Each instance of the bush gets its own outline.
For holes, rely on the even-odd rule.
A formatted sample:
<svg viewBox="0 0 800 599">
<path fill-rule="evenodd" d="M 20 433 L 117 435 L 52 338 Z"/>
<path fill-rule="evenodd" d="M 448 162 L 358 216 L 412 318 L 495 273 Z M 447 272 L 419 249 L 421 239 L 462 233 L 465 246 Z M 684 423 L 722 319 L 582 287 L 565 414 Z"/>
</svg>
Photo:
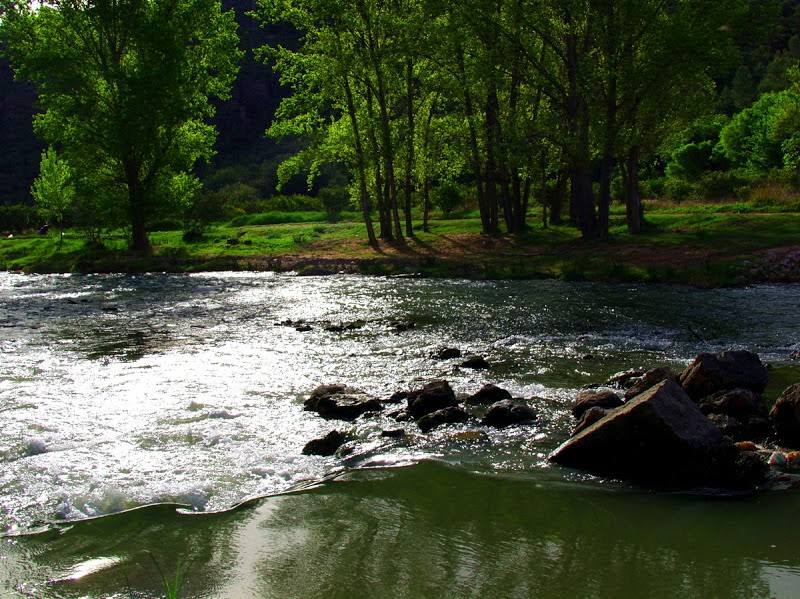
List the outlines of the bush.
<svg viewBox="0 0 800 599">
<path fill-rule="evenodd" d="M 706 199 L 715 200 L 740 198 L 744 195 L 749 184 L 748 179 L 740 175 L 735 171 L 723 171 L 719 172 L 710 172 L 703 175 L 699 182 L 698 191 L 701 200 Z"/>
<path fill-rule="evenodd" d="M 350 197 L 349 190 L 345 187 L 328 187 L 320 190 L 319 197 L 325 210 L 329 217 L 337 217 L 340 213 L 348 208 L 350 203 Z"/>
<path fill-rule="evenodd" d="M 325 208 L 321 199 L 319 198 L 306 195 L 289 195 L 287 196 L 277 196 L 263 200 L 260 204 L 260 208 L 259 212 L 268 212 L 272 211 L 287 212 L 316 212 L 323 211 Z"/>
<path fill-rule="evenodd" d="M 441 211 L 444 216 L 448 216 L 463 204 L 464 199 L 463 190 L 456 184 L 451 182 L 447 182 L 440 185 L 433 190 L 432 197 L 433 204 Z"/>
<path fill-rule="evenodd" d="M 690 183 L 682 179 L 669 177 L 665 179 L 664 188 L 664 192 L 669 199 L 678 202 L 687 200 L 696 196 L 696 188 Z"/>
<path fill-rule="evenodd" d="M 35 207 L 25 204 L 11 204 L 9 205 L 0 205 L 0 231 L 5 232 L 19 232 L 29 229 L 38 228 L 43 222 L 38 211 Z"/>
<path fill-rule="evenodd" d="M 641 193 L 643 197 L 650 198 L 660 198 L 665 196 L 666 190 L 666 177 L 658 177 L 641 182 Z"/>
</svg>

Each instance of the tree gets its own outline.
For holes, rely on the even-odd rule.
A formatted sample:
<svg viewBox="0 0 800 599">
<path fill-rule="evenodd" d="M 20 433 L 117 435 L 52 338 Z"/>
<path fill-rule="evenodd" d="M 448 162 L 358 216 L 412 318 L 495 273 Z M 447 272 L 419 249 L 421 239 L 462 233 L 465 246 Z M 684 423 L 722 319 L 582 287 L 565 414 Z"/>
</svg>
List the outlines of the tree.
<svg viewBox="0 0 800 599">
<path fill-rule="evenodd" d="M 72 182 L 72 173 L 67 163 L 59 157 L 55 149 L 51 147 L 43 152 L 41 158 L 40 172 L 32 187 L 32 194 L 38 206 L 48 214 L 49 218 L 54 220 L 58 223 L 60 236 L 59 241 L 59 247 L 63 242 L 64 217 L 72 206 L 75 198 L 75 188 Z"/>
<path fill-rule="evenodd" d="M 215 114 L 210 98 L 226 98 L 237 70 L 239 53 L 233 12 L 222 12 L 219 0 L 52 0 L 37 7 L 21 2 L 9 6 L 0 30 L 7 55 L 18 76 L 34 82 L 43 112 L 36 116 L 34 129 L 47 143 L 59 146 L 74 175 L 79 193 L 96 195 L 114 203 L 122 202 L 131 230 L 131 248 L 138 252 L 149 252 L 148 224 L 161 211 L 173 209 L 198 190 L 199 183 L 190 172 L 197 160 L 211 158 L 216 131 L 207 121 Z"/>
</svg>

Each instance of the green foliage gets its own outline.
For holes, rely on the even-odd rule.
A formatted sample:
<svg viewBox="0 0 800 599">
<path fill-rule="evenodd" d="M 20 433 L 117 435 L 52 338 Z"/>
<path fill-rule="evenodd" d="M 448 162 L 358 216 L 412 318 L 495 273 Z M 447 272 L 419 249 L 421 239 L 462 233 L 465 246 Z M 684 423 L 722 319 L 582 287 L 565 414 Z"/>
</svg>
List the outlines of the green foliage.
<svg viewBox="0 0 800 599">
<path fill-rule="evenodd" d="M 445 182 L 433 190 L 433 204 L 442 212 L 445 217 L 449 216 L 452 212 L 462 206 L 464 198 L 463 192 L 460 186 L 452 182 Z"/>
<path fill-rule="evenodd" d="M 94 3 L 57 0 L 36 7 L 26 4 L 15 5 L 5 14 L 1 31 L 6 53 L 18 76 L 35 83 L 42 112 L 36 116 L 34 124 L 37 134 L 50 144 L 57 144 L 72 171 L 79 197 L 93 192 L 91 203 L 80 210 L 88 218 L 91 213 L 102 218 L 86 226 L 114 225 L 111 214 L 118 211 L 108 204 L 120 204 L 131 225 L 133 247 L 146 250 L 148 221 L 182 209 L 199 187 L 190 170 L 197 161 L 211 158 L 216 130 L 207 122 L 215 113 L 209 97 L 227 98 L 240 55 L 233 12 L 222 12 L 219 0 L 104 0 Z"/>
<path fill-rule="evenodd" d="M 63 232 L 65 216 L 73 206 L 76 193 L 72 178 L 72 173 L 67 163 L 59 157 L 55 149 L 51 147 L 42 152 L 40 167 L 40 172 L 32 187 L 32 194 L 37 204 L 44 214 L 48 215 L 49 219 L 58 223 L 60 232 L 60 240 L 63 240 Z"/>
</svg>

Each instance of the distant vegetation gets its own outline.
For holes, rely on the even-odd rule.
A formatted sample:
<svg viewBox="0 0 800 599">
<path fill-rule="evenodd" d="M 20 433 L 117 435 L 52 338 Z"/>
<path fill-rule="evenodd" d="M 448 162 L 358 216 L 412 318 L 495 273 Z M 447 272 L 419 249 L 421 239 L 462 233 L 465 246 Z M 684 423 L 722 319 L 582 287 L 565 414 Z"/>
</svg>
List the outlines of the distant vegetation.
<svg viewBox="0 0 800 599">
<path fill-rule="evenodd" d="M 35 9 L 25 2 L 3 0 L 0 41 L 17 77 L 34 82 L 42 111 L 34 120 L 36 132 L 48 145 L 33 193 L 37 205 L 0 205 L 0 231 L 17 232 L 61 223 L 91 240 L 114 247 L 121 232 L 136 251 L 148 253 L 153 231 L 182 231 L 192 241 L 221 228 L 361 220 L 367 241 L 402 241 L 431 229 L 432 219 L 474 215 L 483 234 L 524 234 L 547 227 L 576 227 L 584 240 L 620 235 L 619 216 L 630 235 L 648 232 L 645 208 L 670 205 L 696 215 L 697 202 L 722 202 L 722 211 L 752 214 L 796 211 L 800 164 L 800 0 L 495 0 L 374 2 L 366 0 L 260 0 L 257 6 L 238 1 L 225 13 L 217 0 L 92 2 L 57 0 Z M 259 124 L 277 149 L 267 154 L 213 162 L 216 131 L 210 123 L 236 83 L 238 91 L 254 85 L 253 57 L 272 67 L 286 94 L 273 117 Z M 281 35 L 263 34 L 264 47 L 252 51 L 255 24 Z M 235 79 L 244 46 L 246 72 Z"/>
</svg>

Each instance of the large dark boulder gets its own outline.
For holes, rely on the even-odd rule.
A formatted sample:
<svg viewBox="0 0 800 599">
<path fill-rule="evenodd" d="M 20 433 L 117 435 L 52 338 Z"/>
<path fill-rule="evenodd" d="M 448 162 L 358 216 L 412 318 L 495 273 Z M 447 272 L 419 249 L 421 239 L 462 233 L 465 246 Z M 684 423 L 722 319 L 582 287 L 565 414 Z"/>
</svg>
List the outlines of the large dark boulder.
<svg viewBox="0 0 800 599">
<path fill-rule="evenodd" d="M 621 398 L 614 392 L 610 390 L 584 390 L 579 393 L 572 408 L 572 415 L 579 420 L 587 410 L 596 407 L 606 409 L 612 409 L 623 405 Z"/>
<path fill-rule="evenodd" d="M 469 418 L 468 414 L 460 406 L 451 406 L 428 414 L 417 420 L 417 424 L 422 432 L 426 433 L 442 425 L 460 423 L 466 422 Z"/>
<path fill-rule="evenodd" d="M 335 430 L 330 432 L 324 437 L 309 441 L 303 448 L 302 453 L 308 455 L 331 456 L 347 441 L 347 435 L 341 431 Z"/>
<path fill-rule="evenodd" d="M 498 428 L 503 428 L 514 425 L 521 424 L 528 424 L 536 421 L 537 415 L 535 411 L 527 405 L 509 399 L 505 399 L 492 404 L 482 420 L 482 424 Z"/>
<path fill-rule="evenodd" d="M 660 383 L 666 380 L 678 380 L 678 374 L 668 367 L 658 367 L 645 372 L 640 378 L 634 378 L 629 380 L 629 385 L 624 396 L 626 400 L 631 399 L 637 396 Z"/>
<path fill-rule="evenodd" d="M 407 412 L 413 419 L 417 420 L 436 411 L 451 407 L 457 406 L 458 402 L 454 392 L 447 381 L 442 380 L 438 380 L 427 384 L 421 389 L 409 393 Z"/>
<path fill-rule="evenodd" d="M 609 414 L 610 410 L 599 407 L 592 407 L 584 412 L 575 427 L 572 434 L 575 435 L 597 422 Z"/>
<path fill-rule="evenodd" d="M 740 388 L 752 390 L 757 393 L 762 393 L 767 383 L 768 375 L 767 370 L 757 355 L 747 351 L 727 351 L 716 354 L 705 353 L 698 355 L 695 359 L 682 373 L 679 380 L 687 394 L 696 401 L 720 391 Z"/>
<path fill-rule="evenodd" d="M 366 413 L 373 412 L 380 412 L 383 408 L 383 404 L 378 400 L 358 391 L 350 389 L 343 385 L 323 385 L 314 390 L 304 404 L 306 410 L 316 412 L 325 419 L 353 420 Z"/>
<path fill-rule="evenodd" d="M 739 468 L 740 457 L 737 448 L 700 411 L 679 385 L 671 380 L 667 380 L 646 391 L 577 434 L 560 446 L 550 457 L 554 463 L 603 475 L 615 476 L 665 487 L 706 486 L 749 488 L 761 481 L 751 470 Z"/>
<path fill-rule="evenodd" d="M 487 384 L 474 394 L 465 399 L 465 403 L 468 405 L 490 405 L 503 400 L 508 400 L 512 399 L 512 395 L 508 391 L 493 384 Z"/>
<path fill-rule="evenodd" d="M 795 384 L 784 390 L 769 413 L 769 417 L 781 441 L 794 448 L 800 448 L 800 384 Z"/>
</svg>

